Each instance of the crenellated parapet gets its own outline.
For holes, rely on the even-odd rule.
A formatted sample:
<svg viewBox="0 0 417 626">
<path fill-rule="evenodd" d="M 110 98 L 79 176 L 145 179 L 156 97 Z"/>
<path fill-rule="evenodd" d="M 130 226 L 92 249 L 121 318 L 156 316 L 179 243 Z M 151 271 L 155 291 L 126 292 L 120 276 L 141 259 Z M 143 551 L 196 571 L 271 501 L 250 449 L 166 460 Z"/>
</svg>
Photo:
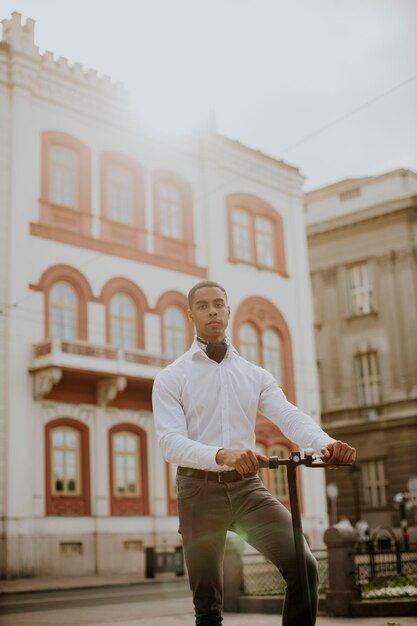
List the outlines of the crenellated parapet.
<svg viewBox="0 0 417 626">
<path fill-rule="evenodd" d="M 58 104 L 86 112 L 94 110 L 96 117 L 112 118 L 125 107 L 127 93 L 121 82 L 116 82 L 106 75 L 99 75 L 96 70 L 84 68 L 80 63 L 71 63 L 64 57 L 56 58 L 50 50 L 41 55 L 35 43 L 35 21 L 29 18 L 23 23 L 21 13 L 13 12 L 11 18 L 2 20 L 3 28 L 3 37 L 0 43 L 0 55 L 2 50 L 7 52 L 0 65 L 3 69 L 0 73 L 0 82 L 6 82 L 44 99 L 50 99 Z M 6 71 L 5 63 L 9 63 L 9 70 Z"/>
</svg>

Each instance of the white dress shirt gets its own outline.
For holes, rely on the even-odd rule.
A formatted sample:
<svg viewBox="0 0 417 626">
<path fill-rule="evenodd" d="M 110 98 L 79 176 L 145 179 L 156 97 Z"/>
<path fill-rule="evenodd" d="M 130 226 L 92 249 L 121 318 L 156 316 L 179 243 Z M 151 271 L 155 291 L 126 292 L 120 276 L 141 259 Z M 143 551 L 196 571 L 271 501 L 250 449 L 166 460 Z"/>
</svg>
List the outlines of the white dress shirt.
<svg viewBox="0 0 417 626">
<path fill-rule="evenodd" d="M 157 375 L 153 388 L 153 409 L 157 436 L 165 460 L 176 465 L 213 471 L 232 470 L 227 466 L 218 465 L 215 460 L 217 452 L 222 448 L 255 450 L 255 428 L 257 412 L 261 413 L 277 425 L 287 438 L 302 448 L 311 447 L 316 452 L 335 440 L 328 436 L 313 419 L 289 402 L 273 376 L 264 369 L 245 360 L 230 343 L 224 358 L 219 364 L 209 358 L 196 339 L 189 350 Z"/>
</svg>

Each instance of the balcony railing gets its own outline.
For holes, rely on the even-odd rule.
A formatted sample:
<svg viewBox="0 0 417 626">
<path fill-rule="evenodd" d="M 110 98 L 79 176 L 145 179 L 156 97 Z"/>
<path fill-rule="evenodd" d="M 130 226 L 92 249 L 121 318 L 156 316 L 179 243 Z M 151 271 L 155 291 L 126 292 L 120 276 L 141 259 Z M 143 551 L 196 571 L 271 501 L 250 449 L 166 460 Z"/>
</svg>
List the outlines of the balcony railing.
<svg viewBox="0 0 417 626">
<path fill-rule="evenodd" d="M 78 340 L 58 339 L 54 338 L 42 341 L 33 346 L 33 357 L 31 367 L 31 371 L 51 367 L 74 367 L 87 370 L 104 372 L 149 378 L 153 378 L 159 370 L 172 362 L 168 358 L 162 355 L 154 354 L 141 350 L 124 349 L 106 345 L 97 345 L 84 341 Z"/>
</svg>

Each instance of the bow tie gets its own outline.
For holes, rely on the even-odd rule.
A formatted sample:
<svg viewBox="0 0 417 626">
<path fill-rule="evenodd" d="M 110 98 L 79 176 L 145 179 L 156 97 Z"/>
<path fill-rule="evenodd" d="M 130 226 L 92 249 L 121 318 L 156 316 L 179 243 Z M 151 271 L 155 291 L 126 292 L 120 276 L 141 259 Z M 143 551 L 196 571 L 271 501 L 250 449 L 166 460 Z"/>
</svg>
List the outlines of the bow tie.
<svg viewBox="0 0 417 626">
<path fill-rule="evenodd" d="M 227 351 L 227 345 L 225 342 L 217 343 L 209 343 L 197 337 L 198 341 L 206 345 L 206 353 L 209 358 L 219 363 L 222 361 Z"/>
</svg>

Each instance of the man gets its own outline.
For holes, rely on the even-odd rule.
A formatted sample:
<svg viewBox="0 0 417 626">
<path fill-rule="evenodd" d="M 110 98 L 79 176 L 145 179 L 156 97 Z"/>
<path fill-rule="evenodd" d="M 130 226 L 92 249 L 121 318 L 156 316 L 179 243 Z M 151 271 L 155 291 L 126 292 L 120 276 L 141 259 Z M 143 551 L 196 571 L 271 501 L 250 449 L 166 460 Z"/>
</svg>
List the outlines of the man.
<svg viewBox="0 0 417 626">
<path fill-rule="evenodd" d="M 222 624 L 222 564 L 227 530 L 233 530 L 274 563 L 288 582 L 283 612 L 283 626 L 306 626 L 308 607 L 301 606 L 296 576 L 296 565 L 290 513 L 263 486 L 257 474 L 259 461 L 268 459 L 255 450 L 255 424 L 258 411 L 277 424 L 286 437 L 303 448 L 311 447 L 329 462 L 354 462 L 356 452 L 348 444 L 332 439 L 308 416 L 288 402 L 273 376 L 265 370 L 243 359 L 226 339 L 230 310 L 225 289 L 213 281 L 201 281 L 190 290 L 188 315 L 195 325 L 196 339 L 189 350 L 157 375 L 153 390 L 153 407 L 157 434 L 164 458 L 169 462 L 178 465 L 177 480 L 179 517 L 185 556 L 195 608 L 196 626 Z M 306 545 L 308 575 L 314 615 L 317 608 L 317 564 Z"/>
</svg>

